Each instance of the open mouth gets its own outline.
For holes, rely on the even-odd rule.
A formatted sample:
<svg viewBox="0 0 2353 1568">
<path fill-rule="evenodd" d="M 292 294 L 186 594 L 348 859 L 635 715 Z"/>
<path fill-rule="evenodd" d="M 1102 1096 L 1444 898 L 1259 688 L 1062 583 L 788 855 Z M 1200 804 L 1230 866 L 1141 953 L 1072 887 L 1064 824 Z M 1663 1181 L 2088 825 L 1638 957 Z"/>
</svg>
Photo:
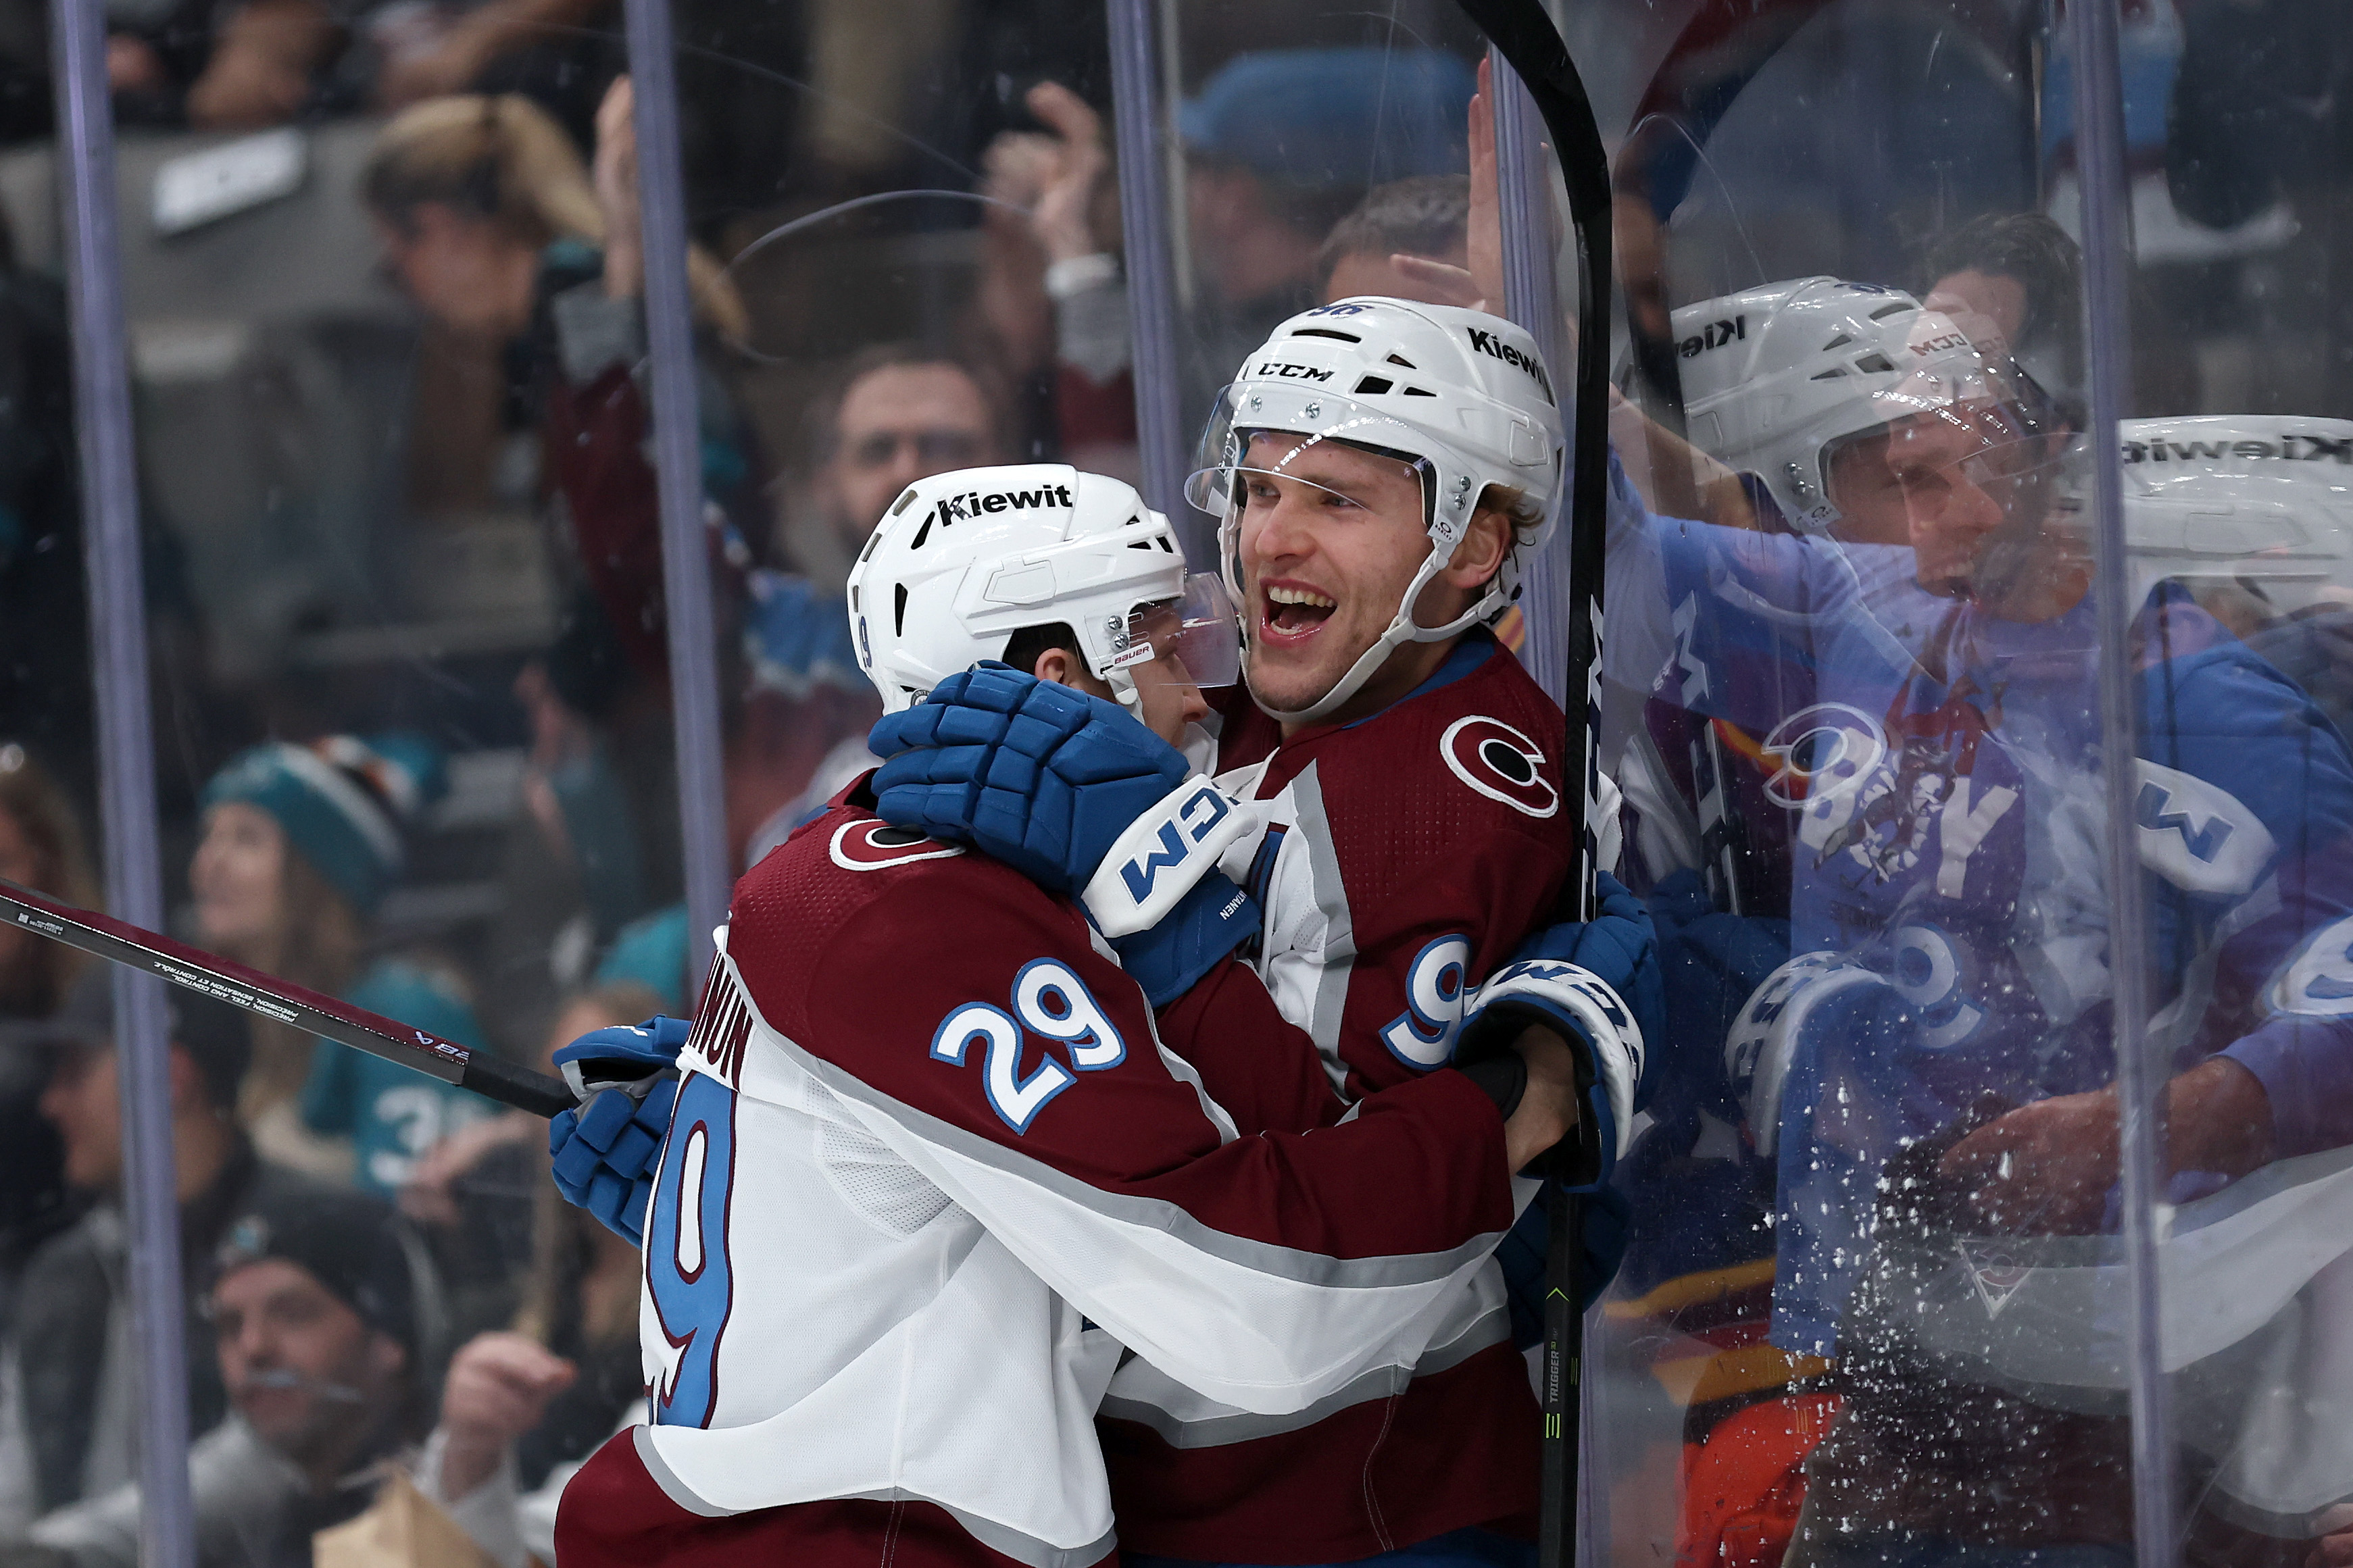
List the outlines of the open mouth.
<svg viewBox="0 0 2353 1568">
<path fill-rule="evenodd" d="M 1268 640 L 1277 643 L 1294 643 L 1314 636 L 1336 610 L 1336 599 L 1300 584 L 1273 583 L 1263 585 L 1261 626 Z"/>
</svg>

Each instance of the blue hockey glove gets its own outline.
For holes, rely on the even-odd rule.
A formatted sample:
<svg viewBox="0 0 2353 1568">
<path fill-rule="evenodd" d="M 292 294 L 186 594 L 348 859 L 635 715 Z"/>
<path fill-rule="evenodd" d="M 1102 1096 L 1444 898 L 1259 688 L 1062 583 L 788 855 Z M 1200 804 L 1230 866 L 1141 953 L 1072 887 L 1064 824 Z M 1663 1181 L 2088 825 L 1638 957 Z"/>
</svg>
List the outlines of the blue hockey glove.
<svg viewBox="0 0 2353 1568">
<path fill-rule="evenodd" d="M 657 1016 L 638 1026 L 616 1026 L 592 1031 L 557 1050 L 554 1059 L 583 1105 L 562 1112 L 551 1121 L 549 1144 L 554 1179 L 562 1195 L 637 1246 L 643 1243 L 643 1225 L 659 1148 L 670 1123 L 677 1095 L 676 1059 L 692 1028 L 690 1020 Z"/>
<path fill-rule="evenodd" d="M 1211 872 L 1193 886 L 1166 917 L 1145 931 L 1111 939 L 1126 973 L 1137 982 L 1154 1008 L 1163 1007 L 1192 987 L 1210 968 L 1261 929 L 1261 911 L 1247 893 L 1223 876 Z"/>
<path fill-rule="evenodd" d="M 1457 1063 L 1473 1063 L 1500 1052 L 1530 1022 L 1547 1024 L 1581 1050 L 1588 1090 L 1583 1109 L 1590 1134 L 1582 1142 L 1594 1162 L 1587 1184 L 1574 1190 L 1595 1194 L 1605 1184 L 1644 1086 L 1645 1031 L 1658 1038 L 1663 1028 L 1663 997 L 1650 917 L 1639 900 L 1606 873 L 1600 878 L 1601 915 L 1592 922 L 1566 922 L 1536 934 L 1512 963 L 1490 976 L 1466 1005 L 1454 1053 Z"/>
<path fill-rule="evenodd" d="M 879 815 L 893 824 L 975 847 L 1012 866 L 1049 890 L 1077 895 L 1105 936 L 1125 936 L 1156 925 L 1249 827 L 1250 821 L 1205 779 L 1191 775 L 1185 757 L 1116 704 L 990 661 L 944 680 L 923 703 L 878 721 L 869 743 L 886 761 L 872 781 Z"/>
<path fill-rule="evenodd" d="M 1514 963 L 1550 959 L 1575 964 L 1603 980 L 1630 1012 L 1643 1038 L 1655 1041 L 1665 1037 L 1665 988 L 1652 918 L 1644 903 L 1606 871 L 1598 876 L 1599 914 L 1591 922 L 1564 922 L 1535 931 L 1514 954 Z"/>
</svg>

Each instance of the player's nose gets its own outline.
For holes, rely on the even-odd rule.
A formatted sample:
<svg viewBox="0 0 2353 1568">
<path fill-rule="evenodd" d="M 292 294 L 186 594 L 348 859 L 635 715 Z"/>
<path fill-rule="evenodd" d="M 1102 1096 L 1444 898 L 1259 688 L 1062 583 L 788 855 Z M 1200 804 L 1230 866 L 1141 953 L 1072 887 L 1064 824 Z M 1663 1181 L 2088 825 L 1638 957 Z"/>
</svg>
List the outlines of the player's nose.
<svg viewBox="0 0 2353 1568">
<path fill-rule="evenodd" d="M 1300 560 L 1313 550 L 1314 532 L 1307 525 L 1311 508 L 1295 493 L 1299 487 L 1284 486 L 1272 506 L 1253 508 L 1245 522 L 1243 545 L 1246 563 L 1261 566 L 1287 564 Z"/>
</svg>

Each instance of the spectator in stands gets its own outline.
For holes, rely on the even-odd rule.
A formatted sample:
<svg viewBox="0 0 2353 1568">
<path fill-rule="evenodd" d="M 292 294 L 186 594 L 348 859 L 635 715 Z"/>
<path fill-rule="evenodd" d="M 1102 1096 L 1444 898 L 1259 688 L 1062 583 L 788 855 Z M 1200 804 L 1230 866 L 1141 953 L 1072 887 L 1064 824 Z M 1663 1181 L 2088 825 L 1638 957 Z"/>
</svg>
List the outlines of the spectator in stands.
<svg viewBox="0 0 2353 1568">
<path fill-rule="evenodd" d="M 854 558 L 892 500 L 915 480 L 955 468 L 1011 460 L 1004 387 L 989 370 L 956 353 L 927 345 L 892 342 L 866 348 L 839 368 L 810 404 L 804 418 L 807 505 L 787 509 L 781 543 L 785 563 L 824 590 L 838 592 Z"/>
<path fill-rule="evenodd" d="M 730 850 L 745 865 L 760 857 L 799 818 L 815 786 L 867 765 L 863 737 L 881 710 L 858 667 L 842 595 L 849 565 L 888 506 L 914 480 L 958 468 L 1018 460 L 1010 449 L 1010 402 L 998 377 L 979 363 L 941 349 L 894 342 L 869 347 L 841 366 L 804 418 L 807 489 L 786 500 L 779 551 L 790 571 L 754 570 L 747 574 L 744 689 L 729 737 L 728 813 Z"/>
<path fill-rule="evenodd" d="M 471 1006 L 456 982 L 439 967 L 409 959 L 367 956 L 368 925 L 403 865 L 405 834 L 444 787 L 438 754 L 417 738 L 331 736 L 303 746 L 272 742 L 237 755 L 205 788 L 203 834 L 189 873 L 199 940 L 205 946 L 268 972 L 466 1045 L 481 1044 Z M 245 1101 L 263 1152 L 322 1173 L 351 1173 L 364 1189 L 389 1194 L 406 1179 L 412 1160 L 462 1121 L 489 1112 L 487 1101 L 375 1058 L 256 1019 L 254 1063 Z M 327 1141 L 348 1142 L 349 1153 L 335 1159 Z"/>
<path fill-rule="evenodd" d="M 1213 74 L 1177 115 L 1187 158 L 1187 226 L 1197 274 L 1207 285 L 1187 318 L 1182 370 L 1185 417 L 1198 418 L 1236 363 L 1278 322 L 1314 302 L 1327 234 L 1375 185 L 1412 176 L 1450 174 L 1462 166 L 1464 108 L 1473 94 L 1472 68 L 1440 51 L 1366 47 L 1257 50 L 1236 56 Z M 988 195 L 1030 211 L 1029 276 L 1018 275 L 1025 253 L 1019 246 L 993 245 L 981 290 L 984 310 L 1002 338 L 1018 346 L 1033 339 L 1042 294 L 1053 315 L 1063 459 L 1134 443 L 1134 423 L 1117 418 L 1128 372 L 1127 306 L 1104 180 L 1111 167 L 1100 116 L 1068 89 L 1050 82 L 1032 89 L 1026 103 L 1046 132 L 1008 133 L 988 150 Z"/>
<path fill-rule="evenodd" d="M 11 925 L 0 925 L 0 1323 L 9 1322 L 17 1276 L 34 1247 L 73 1219 L 78 1200 L 65 1182 L 61 1140 L 37 1107 L 48 1077 L 49 1058 L 36 1044 L 88 962 L 78 952 Z M 98 900 L 80 828 L 67 795 L 22 745 L 0 743 L 0 878 L 86 908 Z"/>
<path fill-rule="evenodd" d="M 1102 115 L 1079 95 L 1058 82 L 1033 85 L 1023 101 L 1043 130 L 1002 132 L 984 153 L 984 249 L 978 303 L 1003 364 L 1015 374 L 1050 380 L 1060 458 L 1083 469 L 1133 479 L 1139 473 L 1134 415 L 1130 316 L 1115 247 L 1121 222 Z"/>
<path fill-rule="evenodd" d="M 638 1249 L 560 1198 L 546 1173 L 544 1121 L 520 1115 L 472 1129 L 452 1141 L 443 1190 L 459 1191 L 487 1165 L 512 1166 L 525 1153 L 535 1201 L 531 1273 L 512 1330 L 476 1335 L 456 1353 L 444 1384 L 440 1418 L 417 1467 L 419 1487 L 506 1568 L 522 1568 L 526 1554 L 553 1563 L 556 1497 L 576 1466 L 625 1421 L 642 1415 L 643 1377 L 637 1333 L 641 1268 Z M 595 1028 L 638 1022 L 658 1009 L 656 996 L 642 986 L 618 984 L 585 992 L 560 1014 L 549 1035 L 547 1051 Z"/>
<path fill-rule="evenodd" d="M 381 132 L 360 179 L 361 196 L 378 224 L 387 265 L 421 309 L 446 330 L 501 350 L 510 375 L 504 419 L 543 462 L 532 487 L 543 498 L 552 547 L 569 566 L 563 628 L 517 687 L 533 731 L 531 819 L 510 849 L 509 883 L 531 887 L 499 929 L 489 965 L 499 977 L 491 1023 L 502 1040 L 533 1041 L 561 991 L 584 978 L 570 952 L 594 952 L 631 919 L 680 896 L 678 817 L 668 714 L 668 661 L 656 479 L 648 455 L 650 413 L 634 375 L 646 357 L 635 147 L 627 79 L 620 79 L 600 105 L 593 171 L 547 114 L 520 97 L 464 96 L 427 100 L 396 117 Z M 739 526 L 760 504 L 754 457 L 721 375 L 746 325 L 743 303 L 719 265 L 698 248 L 688 257 L 705 374 L 698 400 L 706 492 Z M 723 608 L 735 605 L 730 553 L 714 530 Z M 584 915 L 589 942 L 566 934 Z"/>
<path fill-rule="evenodd" d="M 2081 326 L 2082 268 L 2080 247 L 2054 220 L 2038 212 L 1988 214 L 1936 242 L 1928 251 L 1923 302 L 1931 310 L 1969 313 L 2006 335 L 2018 364 L 2052 395 L 2079 401 L 2084 380 Z"/>
<path fill-rule="evenodd" d="M 594 175 L 545 111 L 518 96 L 462 96 L 428 100 L 396 117 L 381 132 L 360 179 L 362 199 L 376 221 L 387 268 L 425 313 L 458 334 L 503 345 L 517 373 L 513 417 L 537 427 L 553 467 L 541 485 L 564 495 L 579 543 L 579 566 L 632 667 L 655 677 L 667 669 L 659 606 L 659 553 L 652 472 L 642 448 L 649 414 L 631 377 L 647 353 L 641 305 L 643 273 L 630 91 L 626 77 L 616 82 L 599 110 Z M 722 503 L 735 500 L 750 472 L 749 453 L 717 386 L 702 401 L 706 484 Z M 690 282 L 705 338 L 740 342 L 747 321 L 741 300 L 716 261 L 697 247 L 689 254 Z"/>
<path fill-rule="evenodd" d="M 0 1381 L 0 1533 L 20 1529 L 33 1518 L 126 1482 L 135 1476 L 129 1303 L 124 1296 L 128 1236 L 121 1202 L 124 1163 L 108 973 L 102 967 L 84 972 L 64 1008 L 37 1027 L 36 1050 L 50 1068 L 39 1107 L 65 1147 L 65 1177 L 93 1204 L 73 1226 L 42 1244 L 26 1264 Z M 175 996 L 169 1058 L 172 1143 L 184 1244 L 195 1278 L 230 1218 L 246 1207 L 302 1189 L 306 1179 L 259 1160 L 234 1117 L 248 1052 L 242 1013 L 203 998 Z M 189 1398 L 193 1430 L 208 1430 L 226 1412 L 226 1394 L 211 1357 L 201 1352 L 209 1336 L 197 1313 L 200 1292 L 191 1290 Z"/>
<path fill-rule="evenodd" d="M 1366 47 L 1254 51 L 1238 56 L 1214 73 L 1179 110 L 1178 126 L 1187 157 L 1187 207 L 1197 267 L 1213 287 L 1220 377 L 1277 322 L 1312 303 L 1324 237 L 1373 185 L 1414 174 L 1450 173 L 1462 167 L 1464 110 L 1475 88 L 1469 65 L 1438 51 Z"/>
<path fill-rule="evenodd" d="M 309 1190 L 259 1198 L 235 1214 L 212 1260 L 217 1271 L 206 1298 L 220 1375 L 232 1414 L 193 1445 L 189 1453 L 198 1563 L 206 1568 L 268 1568 L 309 1563 L 311 1534 L 362 1511 L 387 1471 L 381 1462 L 415 1442 L 432 1393 L 420 1373 L 419 1316 L 432 1310 L 428 1283 L 413 1271 L 396 1219 L 380 1200 L 356 1193 Z M 7 1568 L 132 1568 L 139 1561 L 139 1495 L 128 1483 L 38 1520 L 27 1533 L 31 1545 L 0 1550 Z"/>
<path fill-rule="evenodd" d="M 1466 174 L 1420 175 L 1378 186 L 1334 226 L 1316 257 L 1318 294 L 1324 301 L 1365 294 L 1415 299 L 1421 280 L 1400 269 L 1398 258 L 1418 258 L 1469 268 L 1468 225 L 1472 204 L 1470 177 Z"/>
</svg>

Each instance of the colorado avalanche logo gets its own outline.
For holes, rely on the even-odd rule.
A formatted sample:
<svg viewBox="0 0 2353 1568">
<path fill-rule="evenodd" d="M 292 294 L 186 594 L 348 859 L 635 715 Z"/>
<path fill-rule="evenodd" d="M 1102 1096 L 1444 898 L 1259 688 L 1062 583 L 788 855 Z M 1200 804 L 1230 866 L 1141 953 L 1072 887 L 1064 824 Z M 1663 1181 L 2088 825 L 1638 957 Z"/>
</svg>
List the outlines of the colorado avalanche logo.
<svg viewBox="0 0 2353 1568">
<path fill-rule="evenodd" d="M 1441 736 L 1440 752 L 1449 768 L 1472 789 L 1535 818 L 1547 818 L 1558 811 L 1560 793 L 1542 775 L 1543 753 L 1535 744 L 1515 728 L 1490 717 L 1472 716 L 1457 720 Z"/>
<path fill-rule="evenodd" d="M 1767 798 L 1785 808 L 1802 811 L 1812 799 L 1853 794 L 1875 773 L 1890 750 L 1883 727 L 1870 714 L 1846 704 L 1831 702 L 1810 706 L 1783 720 L 1764 741 L 1762 749 L 1777 768 L 1764 787 Z"/>
<path fill-rule="evenodd" d="M 964 847 L 930 839 L 918 829 L 905 828 L 878 820 L 861 820 L 845 824 L 834 831 L 828 849 L 836 865 L 851 871 L 871 871 L 923 860 L 950 858 L 965 853 Z"/>
</svg>

